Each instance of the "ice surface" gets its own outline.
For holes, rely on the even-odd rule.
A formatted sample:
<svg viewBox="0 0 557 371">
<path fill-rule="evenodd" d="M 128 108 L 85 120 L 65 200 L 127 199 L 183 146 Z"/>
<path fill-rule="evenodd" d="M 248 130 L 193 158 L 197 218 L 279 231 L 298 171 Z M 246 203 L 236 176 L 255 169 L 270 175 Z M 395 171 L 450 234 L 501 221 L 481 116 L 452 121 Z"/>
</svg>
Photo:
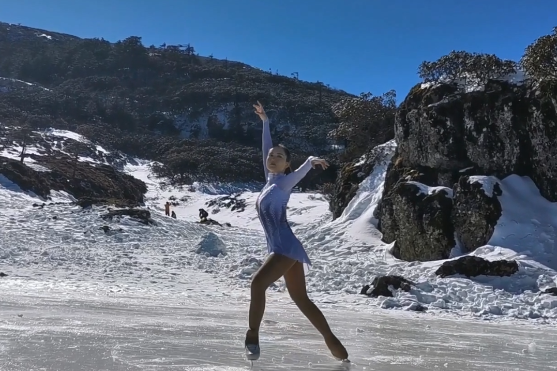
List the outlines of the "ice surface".
<svg viewBox="0 0 557 371">
<path fill-rule="evenodd" d="M 14 371 L 43 370 L 249 370 L 249 364 L 243 357 L 243 338 L 245 333 L 248 302 L 247 293 L 231 295 L 226 287 L 206 287 L 211 276 L 183 272 L 184 280 L 189 282 L 182 293 L 172 297 L 134 293 L 121 293 L 89 295 L 55 285 L 41 292 L 34 292 L 33 286 L 11 286 L 0 302 L 0 369 Z M 398 371 L 413 370 L 506 371 L 510 370 L 531 371 L 555 370 L 557 329 L 528 325 L 490 324 L 483 321 L 445 320 L 423 315 L 341 306 L 321 306 L 338 337 L 343 340 L 350 354 L 351 365 L 340 363 L 332 358 L 318 333 L 292 304 L 285 293 L 271 293 L 261 331 L 262 357 L 254 365 L 253 370 L 364 370 Z"/>
</svg>

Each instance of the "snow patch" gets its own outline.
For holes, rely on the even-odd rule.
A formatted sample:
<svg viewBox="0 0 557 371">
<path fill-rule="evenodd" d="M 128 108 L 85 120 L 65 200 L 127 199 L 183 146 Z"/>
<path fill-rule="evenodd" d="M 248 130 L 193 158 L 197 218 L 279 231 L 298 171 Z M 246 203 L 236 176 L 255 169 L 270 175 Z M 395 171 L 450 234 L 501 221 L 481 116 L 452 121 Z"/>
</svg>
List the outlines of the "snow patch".
<svg viewBox="0 0 557 371">
<path fill-rule="evenodd" d="M 421 84 L 419 88 L 424 89 L 438 86 L 442 84 L 455 84 L 461 88 L 464 92 L 483 91 L 485 88 L 485 82 L 472 74 L 465 73 L 460 77 L 456 79 L 445 76 L 442 76 L 438 81 L 432 82 L 426 82 Z M 512 73 L 495 80 L 503 81 L 517 85 L 523 84 L 527 77 L 524 71 L 518 69 L 516 73 Z"/>
<path fill-rule="evenodd" d="M 197 245 L 196 254 L 204 254 L 208 256 L 214 257 L 218 257 L 220 255 L 226 255 L 226 246 L 222 240 L 213 232 L 209 232 L 208 234 L 204 235 Z"/>
<path fill-rule="evenodd" d="M 493 197 L 493 192 L 495 185 L 499 183 L 498 179 L 492 176 L 470 176 L 468 180 L 469 183 L 480 183 L 485 194 L 489 197 Z"/>
<path fill-rule="evenodd" d="M 443 191 L 447 192 L 446 193 L 446 197 L 451 198 L 453 198 L 453 191 L 451 188 L 440 186 L 433 186 L 435 187 L 428 186 L 422 183 L 414 181 L 406 181 L 406 183 L 415 185 L 419 188 L 417 194 L 431 195 Z"/>
</svg>

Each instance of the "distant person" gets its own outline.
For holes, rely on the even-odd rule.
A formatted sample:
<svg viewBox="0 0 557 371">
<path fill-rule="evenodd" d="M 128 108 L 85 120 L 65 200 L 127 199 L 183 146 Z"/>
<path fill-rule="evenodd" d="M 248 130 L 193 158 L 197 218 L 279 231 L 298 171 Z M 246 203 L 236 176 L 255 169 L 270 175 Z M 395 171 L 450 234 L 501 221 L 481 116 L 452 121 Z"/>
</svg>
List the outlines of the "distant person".
<svg viewBox="0 0 557 371">
<path fill-rule="evenodd" d="M 171 217 L 175 219 L 177 218 L 176 214 L 173 210 L 171 213 Z"/>
<path fill-rule="evenodd" d="M 208 212 L 201 208 L 199 209 L 199 213 L 200 221 L 202 222 L 206 222 L 209 215 Z"/>
<path fill-rule="evenodd" d="M 170 215 L 170 203 L 167 201 L 165 205 L 165 215 L 168 216 Z"/>
<path fill-rule="evenodd" d="M 324 316 L 317 306 L 307 297 L 304 264 L 311 265 L 310 260 L 299 240 L 294 235 L 287 221 L 286 214 L 286 209 L 292 189 L 309 171 L 313 167 L 320 166 L 324 169 L 328 168 L 328 163 L 322 159 L 310 156 L 299 168 L 292 172 L 290 167 L 291 155 L 287 148 L 281 145 L 273 146 L 270 131 L 268 118 L 261 104 L 258 101 L 254 112 L 263 120 L 263 161 L 266 183 L 256 201 L 256 207 L 260 221 L 265 231 L 269 255 L 264 263 L 254 275 L 251 284 L 251 298 L 249 312 L 249 328 L 246 333 L 245 344 L 246 356 L 248 360 L 258 360 L 260 355 L 259 330 L 265 308 L 266 296 L 266 291 L 269 286 L 283 276 L 290 296 L 301 311 L 322 335 L 327 346 L 335 358 L 344 360 L 348 358 L 347 350 L 331 330 Z"/>
</svg>

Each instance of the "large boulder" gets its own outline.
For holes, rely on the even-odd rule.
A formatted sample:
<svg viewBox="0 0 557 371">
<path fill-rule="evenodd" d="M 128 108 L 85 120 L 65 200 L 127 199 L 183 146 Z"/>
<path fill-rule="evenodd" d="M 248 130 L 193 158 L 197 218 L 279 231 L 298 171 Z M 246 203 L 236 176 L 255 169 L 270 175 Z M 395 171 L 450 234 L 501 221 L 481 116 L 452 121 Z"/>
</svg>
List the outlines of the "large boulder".
<svg viewBox="0 0 557 371">
<path fill-rule="evenodd" d="M 382 202 L 374 213 L 385 242 L 396 241 L 393 253 L 403 260 L 430 260 L 447 258 L 457 240 L 467 253 L 488 242 L 503 211 L 497 197 L 502 194 L 497 180 L 512 174 L 530 177 L 536 183 L 542 195 L 551 201 L 557 201 L 557 148 L 554 144 L 557 134 L 557 84 L 541 84 L 535 87 L 527 84 L 519 85 L 503 81 L 489 80 L 482 89 L 466 92 L 457 84 L 437 84 L 414 87 L 399 107 L 395 125 L 396 153 L 387 171 Z M 416 195 L 416 189 L 425 187 L 430 190 L 446 187 L 455 191 L 452 199 L 431 193 L 427 195 L 423 192 Z"/>
<path fill-rule="evenodd" d="M 51 190 L 65 191 L 77 199 L 79 204 L 86 206 L 98 203 L 110 203 L 119 206 L 136 206 L 142 204 L 144 195 L 148 189 L 143 181 L 117 170 L 111 166 L 99 164 L 93 164 L 77 161 L 66 155 L 61 154 L 56 156 L 47 156 L 29 155 L 28 157 L 35 161 L 33 165 L 37 164 L 41 166 L 41 172 L 22 162 L 0 156 L 0 173 L 20 187 L 23 191 L 30 191 L 43 198 L 48 199 Z"/>
<path fill-rule="evenodd" d="M 100 216 L 106 220 L 112 220 L 116 217 L 119 218 L 123 216 L 128 216 L 133 219 L 141 223 L 146 225 L 154 223 L 152 219 L 151 220 L 151 215 L 149 211 L 144 209 L 120 209 L 116 210 L 111 210 L 107 213 Z"/>
<path fill-rule="evenodd" d="M 456 243 L 454 237 L 454 230 L 451 222 L 452 204 L 452 190 L 445 187 L 429 187 L 421 183 L 410 181 L 398 183 L 390 194 L 382 200 L 381 227 L 384 241 L 388 243 L 396 241 L 392 254 L 399 259 L 410 261 L 423 261 L 443 259 L 448 258 Z"/>
<path fill-rule="evenodd" d="M 457 259 L 444 262 L 437 270 L 435 274 L 441 277 L 445 277 L 453 275 L 463 275 L 469 278 L 481 275 L 493 276 L 497 276 L 501 277 L 506 276 L 510 276 L 519 271 L 519 267 L 516 261 L 503 260 L 489 261 L 480 257 L 474 256 L 464 256 Z"/>
<path fill-rule="evenodd" d="M 375 277 L 370 285 L 364 285 L 359 293 L 373 297 L 383 296 L 388 297 L 393 297 L 393 293 L 392 290 L 401 290 L 406 292 L 410 292 L 412 284 L 414 283 L 401 276 L 393 275 L 387 276 L 379 276 Z"/>
<path fill-rule="evenodd" d="M 493 177 L 481 176 L 464 176 L 459 179 L 454 188 L 453 209 L 452 217 L 457 239 L 466 252 L 474 251 L 477 248 L 486 244 L 492 236 L 496 225 L 502 213 L 501 205 L 497 197 L 503 193 L 497 179 Z"/>
<path fill-rule="evenodd" d="M 429 167 L 443 173 L 452 173 L 456 170 L 472 167 L 476 169 L 478 175 L 492 175 L 501 178 L 513 173 L 523 176 L 530 176 L 540 189 L 542 195 L 552 201 L 557 201 L 557 148 L 554 144 L 557 133 L 557 85 L 543 85 L 535 89 L 526 85 L 518 85 L 502 81 L 489 80 L 483 90 L 464 93 L 456 85 L 442 84 L 423 88 L 415 86 L 400 106 L 396 122 L 395 133 L 399 153 L 409 167 L 416 166 Z M 439 180 L 439 185 L 453 186 L 442 182 L 450 179 L 446 177 Z"/>
</svg>

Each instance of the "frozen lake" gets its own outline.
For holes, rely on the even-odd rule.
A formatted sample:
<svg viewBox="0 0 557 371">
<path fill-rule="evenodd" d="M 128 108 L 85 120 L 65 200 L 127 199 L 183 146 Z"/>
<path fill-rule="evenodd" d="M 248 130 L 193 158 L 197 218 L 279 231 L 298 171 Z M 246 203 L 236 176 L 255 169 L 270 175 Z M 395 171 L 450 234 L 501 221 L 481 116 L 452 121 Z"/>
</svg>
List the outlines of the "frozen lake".
<svg viewBox="0 0 557 371">
<path fill-rule="evenodd" d="M 225 295 L 208 288 L 201 288 L 205 278 L 198 276 L 198 282 L 191 282 L 186 296 L 95 295 L 64 291 L 54 288 L 47 292 L 27 295 L 24 289 L 4 292 L 0 304 L 0 371 L 60 370 L 248 370 L 250 366 L 243 356 L 243 340 L 247 318 L 247 292 Z M 261 336 L 262 355 L 252 368 L 256 370 L 380 370 L 388 371 L 419 370 L 506 370 L 537 371 L 557 369 L 556 362 L 557 331 L 548 325 L 536 326 L 523 322 L 492 323 L 480 320 L 456 320 L 440 319 L 428 314 L 381 310 L 365 307 L 321 306 L 338 336 L 343 340 L 350 354 L 352 365 L 343 364 L 331 358 L 320 336 L 290 302 L 287 293 L 271 292 Z"/>
</svg>

